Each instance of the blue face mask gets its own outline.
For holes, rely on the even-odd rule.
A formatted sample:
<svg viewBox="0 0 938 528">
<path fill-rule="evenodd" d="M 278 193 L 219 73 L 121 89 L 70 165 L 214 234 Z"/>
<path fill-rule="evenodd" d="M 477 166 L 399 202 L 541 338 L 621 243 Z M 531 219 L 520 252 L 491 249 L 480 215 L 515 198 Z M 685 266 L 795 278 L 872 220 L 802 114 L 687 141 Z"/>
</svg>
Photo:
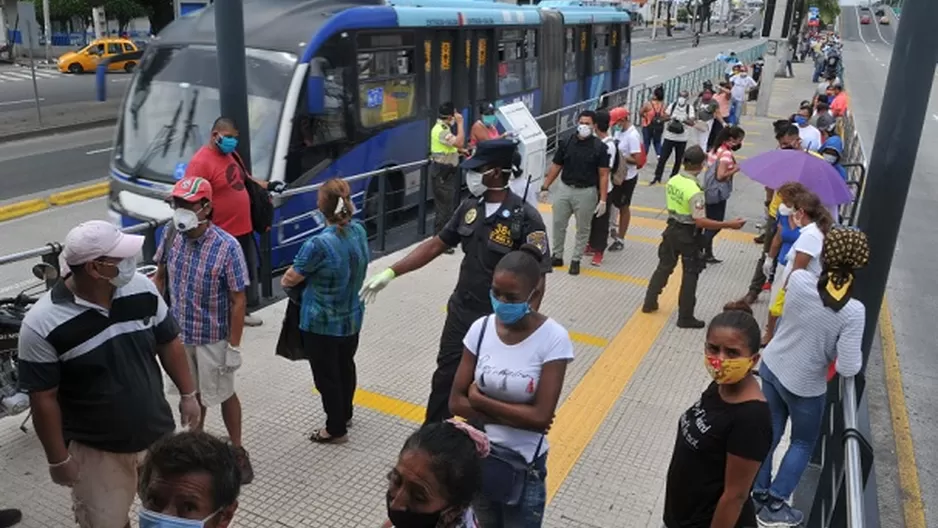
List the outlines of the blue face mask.
<svg viewBox="0 0 938 528">
<path fill-rule="evenodd" d="M 238 138 L 229 136 L 221 136 L 216 140 L 216 144 L 222 153 L 229 154 L 234 152 L 237 147 L 238 143 Z"/>
<path fill-rule="evenodd" d="M 184 519 L 150 511 L 141 507 L 138 515 L 139 527 L 142 528 L 202 528 L 213 517 L 218 514 L 221 510 L 217 510 L 206 518 L 201 520 L 196 520 Z"/>
<path fill-rule="evenodd" d="M 493 126 L 497 124 L 498 120 L 497 121 L 497 116 L 493 115 L 483 115 L 482 118 L 482 122 L 487 126 Z"/>
<path fill-rule="evenodd" d="M 807 124 L 808 120 L 803 116 L 796 116 L 795 119 L 795 123 L 800 126 L 803 126 Z"/>
<path fill-rule="evenodd" d="M 533 294 L 533 290 L 527 301 L 516 303 L 509 303 L 503 302 L 497 299 L 492 291 L 490 291 L 490 300 L 496 317 L 504 323 L 510 325 L 518 322 L 526 315 L 531 312 L 529 301 Z"/>
</svg>

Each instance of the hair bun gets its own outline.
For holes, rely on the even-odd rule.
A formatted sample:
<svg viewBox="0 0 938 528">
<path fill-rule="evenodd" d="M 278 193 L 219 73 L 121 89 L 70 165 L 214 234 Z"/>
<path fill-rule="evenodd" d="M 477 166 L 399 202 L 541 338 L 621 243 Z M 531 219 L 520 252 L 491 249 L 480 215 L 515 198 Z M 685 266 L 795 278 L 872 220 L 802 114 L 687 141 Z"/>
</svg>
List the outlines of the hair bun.
<svg viewBox="0 0 938 528">
<path fill-rule="evenodd" d="M 525 243 L 518 250 L 524 252 L 531 256 L 539 263 L 543 260 L 544 256 L 543 251 L 539 248 L 533 244 Z"/>
<path fill-rule="evenodd" d="M 753 310 L 749 304 L 742 300 L 735 300 L 737 301 L 732 301 L 724 305 L 723 310 L 725 312 L 736 311 L 740 311 L 748 314 L 753 316 Z"/>
</svg>

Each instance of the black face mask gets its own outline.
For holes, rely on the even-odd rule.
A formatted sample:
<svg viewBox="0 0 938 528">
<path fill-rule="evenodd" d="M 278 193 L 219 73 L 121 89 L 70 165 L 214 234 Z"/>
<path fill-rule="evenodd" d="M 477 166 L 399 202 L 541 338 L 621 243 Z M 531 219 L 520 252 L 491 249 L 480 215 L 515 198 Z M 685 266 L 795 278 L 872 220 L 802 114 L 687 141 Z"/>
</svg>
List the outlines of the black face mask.
<svg viewBox="0 0 938 528">
<path fill-rule="evenodd" d="M 783 145 L 785 146 L 781 146 L 780 149 L 787 150 L 792 150 L 796 149 L 792 146 L 790 145 Z"/>
<path fill-rule="evenodd" d="M 733 151 L 737 151 L 741 149 L 742 147 L 741 143 L 736 145 L 732 146 L 731 149 Z"/>
<path fill-rule="evenodd" d="M 407 510 L 391 510 L 391 497 L 386 495 L 386 501 L 388 517 L 394 528 L 435 528 L 439 522 L 442 515 L 442 511 L 430 513 L 420 513 Z"/>
</svg>

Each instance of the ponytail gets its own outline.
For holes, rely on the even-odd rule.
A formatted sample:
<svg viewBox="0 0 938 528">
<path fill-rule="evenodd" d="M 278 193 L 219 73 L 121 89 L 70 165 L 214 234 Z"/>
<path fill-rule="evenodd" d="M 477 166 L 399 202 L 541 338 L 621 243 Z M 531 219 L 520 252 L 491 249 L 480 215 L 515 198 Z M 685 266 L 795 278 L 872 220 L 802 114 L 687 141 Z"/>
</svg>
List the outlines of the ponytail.
<svg viewBox="0 0 938 528">
<path fill-rule="evenodd" d="M 795 196 L 795 208 L 800 209 L 816 224 L 821 232 L 826 235 L 830 230 L 834 224 L 833 218 L 828 210 L 822 203 L 818 196 L 814 193 L 809 191 Z"/>
<path fill-rule="evenodd" d="M 335 225 L 340 232 L 348 225 L 354 215 L 355 209 L 350 197 L 350 188 L 347 182 L 342 179 L 334 178 L 325 182 L 319 190 L 317 202 L 320 211 L 325 217 L 329 223 Z"/>
</svg>

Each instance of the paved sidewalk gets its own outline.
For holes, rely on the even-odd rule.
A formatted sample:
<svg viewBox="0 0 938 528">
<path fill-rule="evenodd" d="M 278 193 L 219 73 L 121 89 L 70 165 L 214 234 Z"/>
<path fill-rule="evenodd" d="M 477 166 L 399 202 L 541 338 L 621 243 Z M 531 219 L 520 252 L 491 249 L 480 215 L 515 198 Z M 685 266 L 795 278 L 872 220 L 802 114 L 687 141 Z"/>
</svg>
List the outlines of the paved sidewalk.
<svg viewBox="0 0 938 528">
<path fill-rule="evenodd" d="M 549 277 L 543 311 L 566 326 L 575 342 L 576 359 L 570 366 L 550 440 L 546 527 L 659 527 L 665 478 L 680 413 L 694 403 L 709 381 L 702 358 L 704 331 L 675 328 L 678 275 L 673 276 L 655 314 L 640 313 L 643 290 L 656 264 L 656 246 L 664 226 L 663 187 L 642 185 L 636 191 L 633 224 L 623 253 L 610 253 L 601 269 L 585 265 L 579 278 L 557 271 Z M 379 527 L 384 518 L 385 477 L 406 437 L 422 419 L 447 299 L 455 282 L 461 253 L 442 257 L 424 269 L 396 280 L 369 307 L 357 357 L 359 377 L 355 423 L 349 443 L 341 446 L 311 445 L 305 435 L 325 421 L 318 398 L 311 391 L 311 375 L 306 364 L 290 364 L 272 354 L 284 307 L 281 302 L 258 313 L 267 324 L 246 330 L 244 367 L 239 371 L 239 394 L 244 405 L 245 443 L 254 461 L 256 480 L 243 490 L 235 525 L 243 527 Z M 18 419 L 0 421 L 0 506 L 24 509 L 23 528 L 72 526 L 67 491 L 51 484 L 35 432 L 20 433 Z M 699 287 L 698 317 L 710 320 L 725 302 L 743 295 L 761 248 L 753 243 L 754 223 L 762 216 L 763 187 L 742 177 L 737 180 L 728 215 L 750 219 L 745 232 L 721 232 L 715 251 L 724 262 L 704 270 Z M 740 155 L 751 156 L 775 146 L 769 118 L 745 118 L 748 137 Z M 803 84 L 781 79 L 776 86 L 773 115 L 787 115 L 804 96 Z M 207 427 L 212 433 L 225 434 L 217 408 L 210 411 Z M 376 273 L 401 256 L 397 253 L 373 262 L 369 272 Z M 639 178 L 647 183 L 654 166 L 650 164 Z M 754 306 L 763 321 L 766 306 L 764 302 Z M 550 226 L 549 207 L 544 207 L 545 222 Z"/>
</svg>

